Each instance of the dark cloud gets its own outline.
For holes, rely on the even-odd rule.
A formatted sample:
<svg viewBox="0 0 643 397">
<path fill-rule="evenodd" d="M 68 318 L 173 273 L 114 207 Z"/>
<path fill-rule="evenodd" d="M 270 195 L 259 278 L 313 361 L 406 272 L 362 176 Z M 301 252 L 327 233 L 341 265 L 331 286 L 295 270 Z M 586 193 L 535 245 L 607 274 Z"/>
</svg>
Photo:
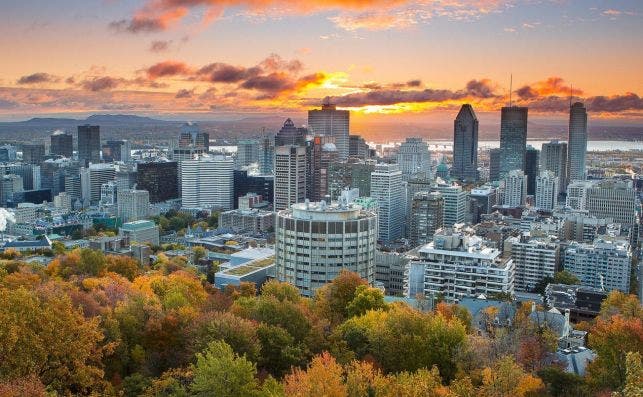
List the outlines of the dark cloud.
<svg viewBox="0 0 643 397">
<path fill-rule="evenodd" d="M 96 92 L 99 91 L 110 90 L 115 89 L 127 82 L 124 79 L 107 76 L 101 77 L 96 77 L 84 80 L 79 83 L 81 87 L 87 90 Z"/>
<path fill-rule="evenodd" d="M 179 99 L 190 98 L 192 97 L 194 93 L 194 89 L 189 90 L 187 89 L 180 89 L 175 96 L 175 98 Z"/>
<path fill-rule="evenodd" d="M 286 75 L 282 73 L 272 73 L 268 75 L 255 76 L 248 79 L 241 84 L 241 88 L 249 89 L 272 92 L 274 92 L 288 89 L 293 87 L 293 81 Z"/>
<path fill-rule="evenodd" d="M 538 93 L 528 85 L 524 86 L 515 91 L 519 98 L 526 99 L 530 99 L 538 97 Z"/>
<path fill-rule="evenodd" d="M 406 82 L 406 85 L 409 87 L 418 87 L 422 85 L 422 81 L 418 79 L 413 79 L 415 80 L 410 80 Z"/>
<path fill-rule="evenodd" d="M 164 52 L 168 50 L 169 49 L 172 42 L 171 40 L 165 41 L 167 40 L 156 40 L 151 42 L 149 49 L 151 52 L 158 53 Z"/>
<path fill-rule="evenodd" d="M 448 90 L 440 90 L 430 89 L 406 91 L 402 90 L 385 89 L 381 90 L 374 90 L 366 92 L 349 94 L 342 96 L 333 97 L 332 101 L 339 106 L 352 107 L 358 107 L 372 105 L 392 105 L 402 103 L 442 102 L 444 101 L 464 98 L 465 94 L 461 92 L 455 92 Z"/>
<path fill-rule="evenodd" d="M 599 96 L 591 97 L 586 100 L 587 107 L 589 111 L 598 112 L 619 112 L 633 110 L 643 110 L 643 99 L 634 93 L 627 93 L 623 95 L 605 96 Z"/>
<path fill-rule="evenodd" d="M 494 86 L 490 80 L 486 79 L 476 80 L 475 79 L 469 81 L 466 85 L 466 90 L 467 94 L 473 97 L 478 98 L 493 98 L 497 96 L 494 92 Z"/>
<path fill-rule="evenodd" d="M 236 83 L 240 81 L 260 75 L 263 71 L 260 67 L 255 67 L 247 68 L 218 62 L 216 63 L 212 63 L 202 67 L 196 73 L 195 79 L 218 83 Z"/>
<path fill-rule="evenodd" d="M 155 79 L 161 77 L 173 76 L 178 75 L 186 75 L 191 73 L 191 68 L 186 64 L 184 62 L 167 60 L 156 64 L 146 69 L 147 76 L 151 79 Z"/>
<path fill-rule="evenodd" d="M 59 77 L 46 73 L 38 72 L 40 73 L 36 73 L 20 77 L 17 82 L 17 84 L 22 85 L 36 84 L 45 83 L 54 83 L 60 81 Z"/>
</svg>

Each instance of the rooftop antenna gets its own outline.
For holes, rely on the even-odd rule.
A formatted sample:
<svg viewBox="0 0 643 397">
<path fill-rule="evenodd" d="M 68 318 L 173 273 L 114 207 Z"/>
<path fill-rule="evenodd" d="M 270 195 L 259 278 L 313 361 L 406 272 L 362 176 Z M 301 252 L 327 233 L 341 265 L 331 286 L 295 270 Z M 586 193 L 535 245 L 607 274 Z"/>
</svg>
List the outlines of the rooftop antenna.
<svg viewBox="0 0 643 397">
<path fill-rule="evenodd" d="M 570 90 L 569 103 L 570 109 L 572 105 L 573 91 L 573 84 L 570 84 Z"/>
<path fill-rule="evenodd" d="M 513 106 L 512 105 L 512 74 L 510 74 L 510 84 L 509 101 L 509 107 Z"/>
</svg>

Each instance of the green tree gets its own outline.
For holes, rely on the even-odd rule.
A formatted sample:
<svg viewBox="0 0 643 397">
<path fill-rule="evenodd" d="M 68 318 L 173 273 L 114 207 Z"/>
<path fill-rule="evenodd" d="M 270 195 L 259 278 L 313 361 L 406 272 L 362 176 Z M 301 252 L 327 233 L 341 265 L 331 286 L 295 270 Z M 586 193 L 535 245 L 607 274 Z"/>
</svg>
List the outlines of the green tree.
<svg viewBox="0 0 643 397">
<path fill-rule="evenodd" d="M 563 270 L 563 271 L 556 272 L 554 275 L 554 283 L 560 284 L 575 285 L 576 285 L 580 284 L 580 280 L 573 274 L 567 271 Z"/>
<path fill-rule="evenodd" d="M 349 317 L 359 316 L 370 310 L 386 309 L 387 305 L 384 301 L 384 295 L 381 290 L 364 285 L 361 285 L 356 288 L 353 300 L 349 302 L 346 309 Z"/>
<path fill-rule="evenodd" d="M 285 374 L 291 367 L 300 365 L 304 362 L 305 356 L 300 345 L 297 344 L 292 336 L 285 330 L 281 327 L 261 324 L 258 329 L 258 335 L 261 346 L 260 358 L 258 363 L 261 368 L 269 372 L 274 376 L 279 378 Z"/>
<path fill-rule="evenodd" d="M 193 396 L 242 397 L 256 395 L 258 390 L 257 383 L 255 379 L 256 369 L 255 365 L 244 357 L 236 354 L 229 345 L 222 341 L 214 341 L 209 344 L 207 349 L 196 355 L 196 363 L 193 368 L 194 376 L 190 389 Z"/>
<path fill-rule="evenodd" d="M 343 271 L 330 283 L 325 285 L 317 290 L 314 300 L 316 308 L 322 316 L 326 318 L 333 324 L 338 324 L 345 320 L 348 316 L 347 306 L 355 298 L 355 292 L 360 285 L 367 285 L 366 281 L 360 278 L 358 274 L 347 271 Z"/>
</svg>

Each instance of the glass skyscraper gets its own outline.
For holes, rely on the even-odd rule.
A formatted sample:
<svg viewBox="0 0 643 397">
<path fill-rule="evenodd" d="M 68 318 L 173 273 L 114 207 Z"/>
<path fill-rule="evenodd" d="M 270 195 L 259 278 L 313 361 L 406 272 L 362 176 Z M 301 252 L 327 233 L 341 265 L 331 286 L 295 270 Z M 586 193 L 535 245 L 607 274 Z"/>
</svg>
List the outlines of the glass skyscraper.
<svg viewBox="0 0 643 397">
<path fill-rule="evenodd" d="M 528 108 L 512 106 L 511 107 L 502 107 L 501 114 L 500 148 L 501 150 L 500 175 L 501 178 L 513 170 L 524 170 L 526 149 Z"/>
<path fill-rule="evenodd" d="M 587 112 L 585 106 L 579 102 L 575 102 L 570 108 L 569 126 L 568 147 L 568 181 L 579 180 L 584 180 L 586 177 L 586 162 L 587 140 Z"/>
<path fill-rule="evenodd" d="M 478 180 L 477 161 L 478 135 L 478 120 L 471 105 L 469 104 L 463 104 L 454 122 L 453 164 L 451 175 L 461 180 L 470 181 L 474 181 Z"/>
</svg>

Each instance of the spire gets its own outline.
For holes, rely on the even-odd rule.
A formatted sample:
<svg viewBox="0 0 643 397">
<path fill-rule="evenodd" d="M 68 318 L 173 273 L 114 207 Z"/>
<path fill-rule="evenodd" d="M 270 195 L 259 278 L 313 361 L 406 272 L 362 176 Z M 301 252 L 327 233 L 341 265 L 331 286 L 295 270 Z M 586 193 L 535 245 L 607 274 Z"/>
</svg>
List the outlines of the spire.
<svg viewBox="0 0 643 397">
<path fill-rule="evenodd" d="M 510 82 L 509 99 L 509 107 L 513 106 L 512 105 L 512 74 L 510 74 Z"/>
</svg>

